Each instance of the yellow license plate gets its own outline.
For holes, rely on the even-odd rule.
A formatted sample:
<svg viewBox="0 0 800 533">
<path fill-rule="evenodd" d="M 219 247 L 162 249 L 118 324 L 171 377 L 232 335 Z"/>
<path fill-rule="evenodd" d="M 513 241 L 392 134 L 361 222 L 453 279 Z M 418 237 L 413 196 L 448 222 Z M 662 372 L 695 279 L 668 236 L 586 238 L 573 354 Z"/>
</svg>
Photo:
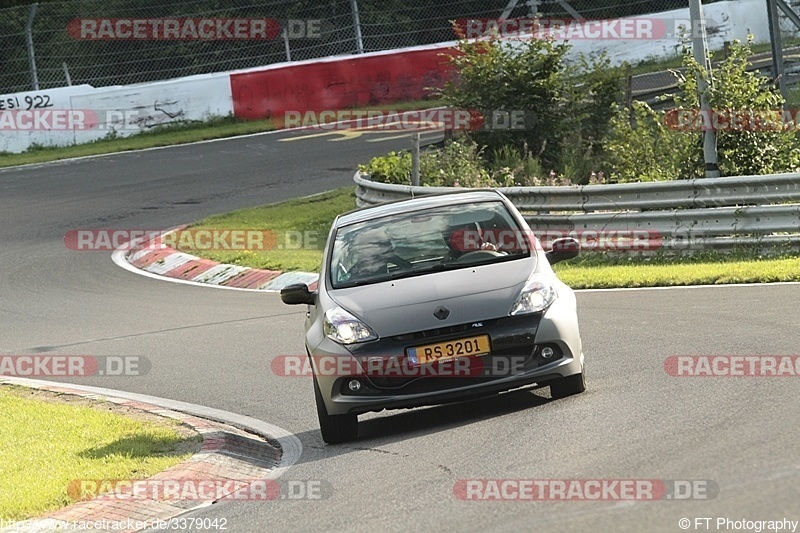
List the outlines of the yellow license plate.
<svg viewBox="0 0 800 533">
<path fill-rule="evenodd" d="M 454 340 L 433 344 L 420 346 L 408 349 L 407 354 L 412 363 L 424 364 L 465 356 L 475 356 L 484 355 L 490 353 L 490 343 L 488 334 L 479 336 Z"/>
</svg>

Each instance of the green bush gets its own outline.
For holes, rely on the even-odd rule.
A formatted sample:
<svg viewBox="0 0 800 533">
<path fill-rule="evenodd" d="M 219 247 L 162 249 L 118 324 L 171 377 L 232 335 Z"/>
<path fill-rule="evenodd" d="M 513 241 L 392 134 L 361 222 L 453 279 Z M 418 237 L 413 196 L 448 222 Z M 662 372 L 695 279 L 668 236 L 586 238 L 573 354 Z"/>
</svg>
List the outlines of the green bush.
<svg viewBox="0 0 800 533">
<path fill-rule="evenodd" d="M 425 151 L 420 158 L 420 181 L 428 186 L 461 187 L 473 187 L 473 188 L 502 186 L 493 180 L 487 170 L 483 167 L 482 150 L 477 144 L 466 139 L 459 139 L 445 143 L 444 148 Z"/>
<path fill-rule="evenodd" d="M 565 147 L 572 149 L 579 144 L 581 153 L 598 148 L 612 116 L 611 104 L 623 102 L 622 69 L 612 68 L 605 54 L 591 60 L 584 57 L 576 64 L 571 64 L 564 59 L 571 46 L 567 44 L 556 44 L 552 39 L 530 39 L 523 41 L 505 41 L 495 38 L 473 42 L 461 41 L 458 47 L 460 53 L 449 58 L 453 67 L 458 74 L 456 79 L 445 84 L 437 95 L 447 105 L 455 108 L 481 111 L 485 115 L 501 110 L 521 110 L 526 114 L 526 128 L 522 130 L 495 130 L 470 132 L 466 135 L 478 144 L 487 148 L 485 155 L 488 160 L 505 147 L 512 147 L 527 160 L 532 153 L 544 168 L 564 171 L 562 157 Z"/>
<path fill-rule="evenodd" d="M 664 113 L 652 110 L 645 102 L 633 102 L 632 111 L 618 106 L 611 121 L 610 133 L 605 141 L 606 166 L 610 172 L 609 181 L 619 182 L 659 181 L 675 179 L 679 177 L 702 177 L 702 168 L 695 164 L 700 161 L 697 155 L 699 134 L 680 132 L 668 129 L 664 120 Z"/>
<path fill-rule="evenodd" d="M 635 103 L 632 112 L 617 106 L 612 119 L 610 131 L 603 143 L 605 165 L 613 182 L 645 181 L 704 177 L 703 134 L 694 128 L 680 129 L 667 127 L 664 111 L 653 111 L 646 103 Z M 706 80 L 709 105 L 712 110 L 766 111 L 779 109 L 785 104 L 781 94 L 768 78 L 747 70 L 752 40 L 745 43 L 736 41 L 730 46 L 728 57 L 712 69 L 711 74 L 694 60 L 689 51 L 684 51 L 683 60 L 684 74 L 677 73 L 679 93 L 667 97 L 675 106 L 673 113 L 684 111 L 697 112 L 701 106 L 697 78 Z M 716 137 L 720 175 L 753 175 L 794 171 L 800 168 L 800 139 L 795 129 L 783 129 L 779 127 L 771 131 L 718 131 Z"/>
<path fill-rule="evenodd" d="M 708 96 L 711 109 L 718 110 L 730 109 L 739 110 L 780 110 L 785 102 L 778 88 L 767 78 L 755 72 L 747 72 L 748 58 L 752 53 L 752 36 L 746 43 L 736 42 L 730 47 L 728 58 L 713 70 L 713 80 L 689 55 L 686 62 L 688 69 L 683 89 L 685 93 L 682 98 L 675 101 L 685 108 L 699 108 L 695 78 L 700 75 L 710 82 Z M 717 133 L 717 145 L 720 171 L 722 175 L 752 175 L 796 171 L 800 165 L 800 145 L 796 131 L 778 129 L 774 131 L 725 131 Z"/>
<path fill-rule="evenodd" d="M 410 153 L 404 152 L 391 152 L 385 156 L 381 156 L 373 157 L 367 165 L 359 165 L 359 172 L 370 174 L 373 181 L 384 183 L 410 185 L 411 181 L 412 159 Z"/>
</svg>

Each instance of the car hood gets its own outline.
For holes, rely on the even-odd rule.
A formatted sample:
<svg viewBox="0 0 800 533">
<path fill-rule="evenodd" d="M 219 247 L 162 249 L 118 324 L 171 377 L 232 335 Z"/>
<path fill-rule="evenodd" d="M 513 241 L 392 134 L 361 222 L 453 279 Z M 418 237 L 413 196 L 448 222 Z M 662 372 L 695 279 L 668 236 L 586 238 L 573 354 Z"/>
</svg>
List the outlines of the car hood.
<svg viewBox="0 0 800 533">
<path fill-rule="evenodd" d="M 533 271 L 536 261 L 534 257 L 487 265 L 477 266 L 331 291 L 330 296 L 338 305 L 352 313 L 368 325 L 381 337 L 391 336 L 507 316 L 520 291 Z M 450 314 L 442 321 L 433 315 L 439 306 L 446 307 Z"/>
</svg>

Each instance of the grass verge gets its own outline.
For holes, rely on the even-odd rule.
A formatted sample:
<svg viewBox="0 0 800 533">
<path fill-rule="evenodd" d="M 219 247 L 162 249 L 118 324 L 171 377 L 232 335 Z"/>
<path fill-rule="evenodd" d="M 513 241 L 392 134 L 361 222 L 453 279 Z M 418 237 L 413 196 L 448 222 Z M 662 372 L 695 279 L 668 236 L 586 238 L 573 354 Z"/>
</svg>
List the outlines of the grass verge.
<svg viewBox="0 0 800 533">
<path fill-rule="evenodd" d="M 800 281 L 800 258 L 788 250 L 775 257 L 762 257 L 757 251 L 738 250 L 729 254 L 709 252 L 672 256 L 662 254 L 651 256 L 639 256 L 621 253 L 585 253 L 577 259 L 555 265 L 554 269 L 563 281 L 574 288 L 646 287 L 684 285 Z M 320 270 L 322 249 L 332 222 L 337 215 L 355 208 L 355 198 L 352 186 L 310 197 L 213 216 L 191 226 L 198 229 L 249 229 L 274 231 L 278 239 L 275 249 L 264 251 L 200 251 L 184 249 L 188 253 L 222 262 L 265 269 L 314 272 Z"/>
<path fill-rule="evenodd" d="M 554 269 L 561 280 L 574 289 L 620 288 L 725 284 L 742 283 L 760 283 L 800 281 L 800 258 L 790 256 L 753 258 L 739 257 L 728 258 L 719 254 L 716 258 L 708 256 L 704 259 L 696 257 L 678 257 L 670 259 L 652 258 L 648 263 L 641 259 L 627 264 L 615 264 L 613 260 L 606 264 L 597 259 L 586 262 L 565 262 L 555 265 Z"/>
<path fill-rule="evenodd" d="M 22 387 L 0 386 L 0 434 L 4 436 L 0 441 L 0 519 L 7 521 L 24 520 L 73 503 L 68 494 L 69 483 L 74 480 L 89 479 L 143 479 L 172 466 L 188 458 L 200 442 L 200 436 L 186 436 L 186 430 L 170 420 L 138 415 L 134 418 L 111 411 L 108 405 L 67 395 L 55 395 Z"/>
<path fill-rule="evenodd" d="M 317 272 L 321 266 L 322 251 L 331 225 L 337 215 L 356 208 L 354 187 L 346 187 L 310 197 L 294 199 L 279 203 L 212 216 L 194 225 L 190 229 L 233 229 L 264 230 L 273 232 L 276 238 L 275 247 L 269 250 L 213 251 L 182 250 L 188 253 L 221 262 L 258 268 L 287 271 Z"/>
</svg>

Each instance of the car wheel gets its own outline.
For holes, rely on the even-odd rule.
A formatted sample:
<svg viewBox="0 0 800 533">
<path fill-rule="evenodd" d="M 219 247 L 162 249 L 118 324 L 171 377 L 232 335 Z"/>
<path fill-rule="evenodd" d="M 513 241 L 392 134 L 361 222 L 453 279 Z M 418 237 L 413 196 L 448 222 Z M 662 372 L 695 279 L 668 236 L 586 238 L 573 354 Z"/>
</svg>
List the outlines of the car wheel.
<svg viewBox="0 0 800 533">
<path fill-rule="evenodd" d="M 550 385 L 551 398 L 555 399 L 559 399 L 584 392 L 586 389 L 585 375 L 583 371 L 579 373 L 557 380 Z"/>
<path fill-rule="evenodd" d="M 357 415 L 353 414 L 335 415 L 329 415 L 325 406 L 319 386 L 315 375 L 313 379 L 316 404 L 318 416 L 322 437 L 325 442 L 329 444 L 336 444 L 352 440 L 356 438 L 358 433 L 358 420 Z"/>
</svg>

